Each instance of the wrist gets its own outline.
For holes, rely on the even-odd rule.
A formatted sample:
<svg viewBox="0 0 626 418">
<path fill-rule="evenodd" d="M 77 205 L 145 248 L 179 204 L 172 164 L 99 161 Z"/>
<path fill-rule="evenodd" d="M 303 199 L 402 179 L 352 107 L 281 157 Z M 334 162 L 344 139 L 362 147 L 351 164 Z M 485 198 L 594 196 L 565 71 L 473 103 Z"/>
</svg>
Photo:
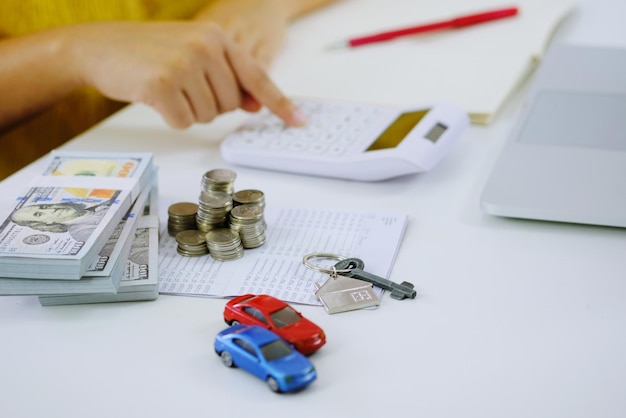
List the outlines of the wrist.
<svg viewBox="0 0 626 418">
<path fill-rule="evenodd" d="M 84 56 L 84 52 L 80 50 L 79 43 L 76 41 L 81 39 L 80 33 L 76 33 L 75 26 L 67 26 L 67 27 L 49 30 L 42 34 L 45 40 L 42 44 L 44 49 L 44 55 L 48 57 L 52 67 L 48 72 L 54 76 L 58 84 L 63 86 L 67 91 L 71 91 L 84 86 L 88 83 L 83 75 L 81 63 Z"/>
<path fill-rule="evenodd" d="M 6 60 L 0 68 L 0 86 L 11 90 L 14 94 L 8 96 L 11 100 L 0 100 L 0 128 L 7 126 L 35 114 L 66 97 L 81 85 L 74 73 L 72 60 L 67 57 L 67 39 L 62 29 L 51 29 L 36 33 L 8 39 L 2 41 L 0 47 L 0 54 Z"/>
</svg>

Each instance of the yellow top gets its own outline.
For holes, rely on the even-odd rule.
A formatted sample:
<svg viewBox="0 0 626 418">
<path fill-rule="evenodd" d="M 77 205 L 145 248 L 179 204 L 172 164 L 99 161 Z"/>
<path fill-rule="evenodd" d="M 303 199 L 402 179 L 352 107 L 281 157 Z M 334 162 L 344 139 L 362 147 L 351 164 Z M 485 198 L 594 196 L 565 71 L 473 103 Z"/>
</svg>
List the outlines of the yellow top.
<svg viewBox="0 0 626 418">
<path fill-rule="evenodd" d="M 83 22 L 109 20 L 131 20 L 142 21 L 149 20 L 182 19 L 190 18 L 200 7 L 208 2 L 204 0 L 105 0 L 101 1 L 69 0 L 1 0 L 0 5 L 0 34 L 13 36 L 25 34 L 56 26 Z"/>
<path fill-rule="evenodd" d="M 210 0 L 101 0 L 0 0 L 0 38 L 23 35 L 52 27 L 83 22 L 111 20 L 133 20 L 138 21 L 184 19 L 191 17 Z M 124 104 L 108 100 L 92 89 L 82 89 L 45 112 L 6 132 L 0 132 L 0 180 L 4 177 L 80 133 L 121 108 Z"/>
</svg>

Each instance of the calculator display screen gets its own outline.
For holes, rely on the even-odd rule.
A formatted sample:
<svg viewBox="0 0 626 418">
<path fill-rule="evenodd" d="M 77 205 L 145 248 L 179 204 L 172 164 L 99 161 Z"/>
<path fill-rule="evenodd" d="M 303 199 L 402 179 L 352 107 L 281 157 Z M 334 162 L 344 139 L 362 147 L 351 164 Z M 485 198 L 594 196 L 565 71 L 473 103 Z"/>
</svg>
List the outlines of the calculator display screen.
<svg viewBox="0 0 626 418">
<path fill-rule="evenodd" d="M 418 111 L 403 113 L 388 126 L 381 134 L 365 151 L 369 151 L 393 148 L 399 145 L 402 141 L 409 133 L 421 120 L 424 116 L 428 113 L 429 109 Z"/>
<path fill-rule="evenodd" d="M 441 123 L 436 123 L 431 129 L 424 137 L 432 141 L 433 143 L 437 141 L 446 130 L 447 126 Z"/>
</svg>

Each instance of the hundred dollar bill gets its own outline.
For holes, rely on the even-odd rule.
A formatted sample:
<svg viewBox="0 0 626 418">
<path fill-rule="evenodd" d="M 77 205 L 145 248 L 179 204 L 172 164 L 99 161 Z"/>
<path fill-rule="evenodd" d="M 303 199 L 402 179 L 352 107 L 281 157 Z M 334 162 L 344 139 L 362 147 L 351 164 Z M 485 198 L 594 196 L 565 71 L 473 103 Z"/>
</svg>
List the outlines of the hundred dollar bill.
<svg viewBox="0 0 626 418">
<path fill-rule="evenodd" d="M 155 178 L 156 171 L 152 163 L 152 153 L 111 153 L 89 152 L 75 152 L 55 150 L 50 153 L 50 161 L 42 175 L 34 179 L 35 185 L 40 185 L 42 181 L 47 180 L 43 184 L 63 187 L 78 197 L 85 191 L 86 186 L 92 188 L 91 193 L 95 195 L 98 191 L 97 186 L 102 188 L 103 197 L 106 197 L 107 189 L 115 189 L 115 181 L 126 181 L 123 179 L 134 179 L 131 195 L 133 200 L 137 198 L 139 193 Z M 55 178 L 57 182 L 50 182 Z"/>
<path fill-rule="evenodd" d="M 111 260 L 107 265 L 108 275 L 84 276 L 79 280 L 45 280 L 18 278 L 0 278 L 0 295 L 62 295 L 67 296 L 87 294 L 113 296 L 120 290 L 120 284 L 126 273 L 129 254 L 132 245 L 135 240 L 135 233 L 138 222 L 131 218 L 133 227 L 130 233 L 123 241 L 119 239 L 116 247 L 120 249 L 116 260 Z M 141 201 L 134 204 L 138 207 L 145 206 L 145 202 L 150 192 L 146 190 L 140 195 Z M 142 210 L 136 210 L 139 214 Z"/>
<path fill-rule="evenodd" d="M 159 198 L 158 193 L 158 184 L 155 182 L 152 186 L 148 200 L 146 203 L 142 216 L 153 215 L 158 217 L 158 211 L 159 207 L 158 202 Z"/>
<path fill-rule="evenodd" d="M 110 275 L 117 262 L 124 262 L 130 249 L 131 237 L 135 230 L 137 221 L 141 217 L 147 206 L 148 197 L 153 192 L 147 187 L 139 196 L 132 206 L 115 228 L 113 232 L 109 237 L 104 245 L 98 252 L 98 254 L 89 266 L 84 276 L 86 277 L 101 276 L 106 276 Z"/>
<path fill-rule="evenodd" d="M 139 289 L 147 286 L 151 289 L 157 285 L 158 273 L 158 229 L 159 225 L 158 220 L 155 216 L 150 215 L 140 218 L 131 247 L 126 264 L 126 268 L 122 278 L 121 291 L 139 290 Z"/>
<path fill-rule="evenodd" d="M 62 187 L 31 187 L 25 195 L 18 198 L 18 203 L 7 217 L 0 225 L 0 269 L 2 277 L 41 279 L 80 279 L 95 256 L 124 214 L 130 207 L 130 190 L 94 189 L 81 189 L 79 197 L 73 191 Z"/>
<path fill-rule="evenodd" d="M 0 215 L 0 277 L 14 278 L 79 280 L 84 276 L 95 257 L 129 208 L 131 204 L 147 186 L 153 183 L 155 176 L 151 153 L 117 153 L 71 152 L 54 150 L 50 156 L 50 162 L 41 175 L 34 178 L 25 194 L 17 199 L 17 204 L 5 218 Z"/>
<path fill-rule="evenodd" d="M 151 164 L 152 154 L 148 153 L 141 153 L 137 154 L 129 153 L 85 153 L 58 151 L 56 150 L 51 152 L 51 161 L 44 171 L 43 175 L 64 176 L 116 177 L 132 177 L 136 176 L 138 171 L 146 170 Z"/>
<path fill-rule="evenodd" d="M 48 279 L 44 280 L 17 278 L 0 278 L 0 295 L 30 295 L 39 296 L 43 295 L 72 294 L 82 294 L 86 293 L 95 294 L 114 294 L 119 290 L 121 279 L 121 269 L 118 269 L 109 276 L 91 277 L 86 277 L 79 280 L 52 280 Z"/>
<path fill-rule="evenodd" d="M 43 295 L 39 297 L 40 304 L 44 306 L 74 304 L 101 303 L 114 302 L 155 300 L 158 296 L 158 220 L 156 216 L 149 215 L 139 218 L 132 245 L 121 280 L 117 294 L 77 294 Z"/>
</svg>

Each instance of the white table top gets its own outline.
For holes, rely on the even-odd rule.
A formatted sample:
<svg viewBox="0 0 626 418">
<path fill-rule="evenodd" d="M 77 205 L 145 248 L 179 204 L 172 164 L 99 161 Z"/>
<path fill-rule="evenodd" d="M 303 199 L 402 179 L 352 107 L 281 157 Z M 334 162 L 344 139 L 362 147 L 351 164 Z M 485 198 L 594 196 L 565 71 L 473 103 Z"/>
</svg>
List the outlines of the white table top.
<svg viewBox="0 0 626 418">
<path fill-rule="evenodd" d="M 430 173 L 377 183 L 359 183 L 237 168 L 237 188 L 255 187 L 267 193 L 268 205 L 291 206 L 295 203 L 319 207 L 407 211 L 411 219 L 390 279 L 397 281 L 408 280 L 416 284 L 419 296 L 416 300 L 395 301 L 386 294 L 380 309 L 329 315 L 320 307 L 298 306 L 302 313 L 326 330 L 328 343 L 311 358 L 318 371 L 318 380 L 299 394 L 273 395 L 261 381 L 241 371 L 226 369 L 212 350 L 214 335 L 226 326 L 221 318 L 225 299 L 161 296 L 156 302 L 42 307 L 34 297 L 0 297 L 0 417 L 223 417 L 227 416 L 358 417 L 622 417 L 626 412 L 626 337 L 622 328 L 626 322 L 626 242 L 624 229 L 505 219 L 487 215 L 479 209 L 480 192 L 522 103 L 523 89 L 514 96 L 491 126 L 472 126 L 444 160 Z M 70 150 L 153 151 L 158 162 L 160 196 L 173 202 L 195 196 L 201 175 L 210 168 L 226 166 L 219 154 L 219 139 L 241 119 L 241 114 L 228 115 L 213 124 L 184 131 L 170 131 L 150 109 L 134 105 L 63 148 Z M 9 199 L 42 166 L 42 160 L 0 183 L 2 199 Z"/>
</svg>

